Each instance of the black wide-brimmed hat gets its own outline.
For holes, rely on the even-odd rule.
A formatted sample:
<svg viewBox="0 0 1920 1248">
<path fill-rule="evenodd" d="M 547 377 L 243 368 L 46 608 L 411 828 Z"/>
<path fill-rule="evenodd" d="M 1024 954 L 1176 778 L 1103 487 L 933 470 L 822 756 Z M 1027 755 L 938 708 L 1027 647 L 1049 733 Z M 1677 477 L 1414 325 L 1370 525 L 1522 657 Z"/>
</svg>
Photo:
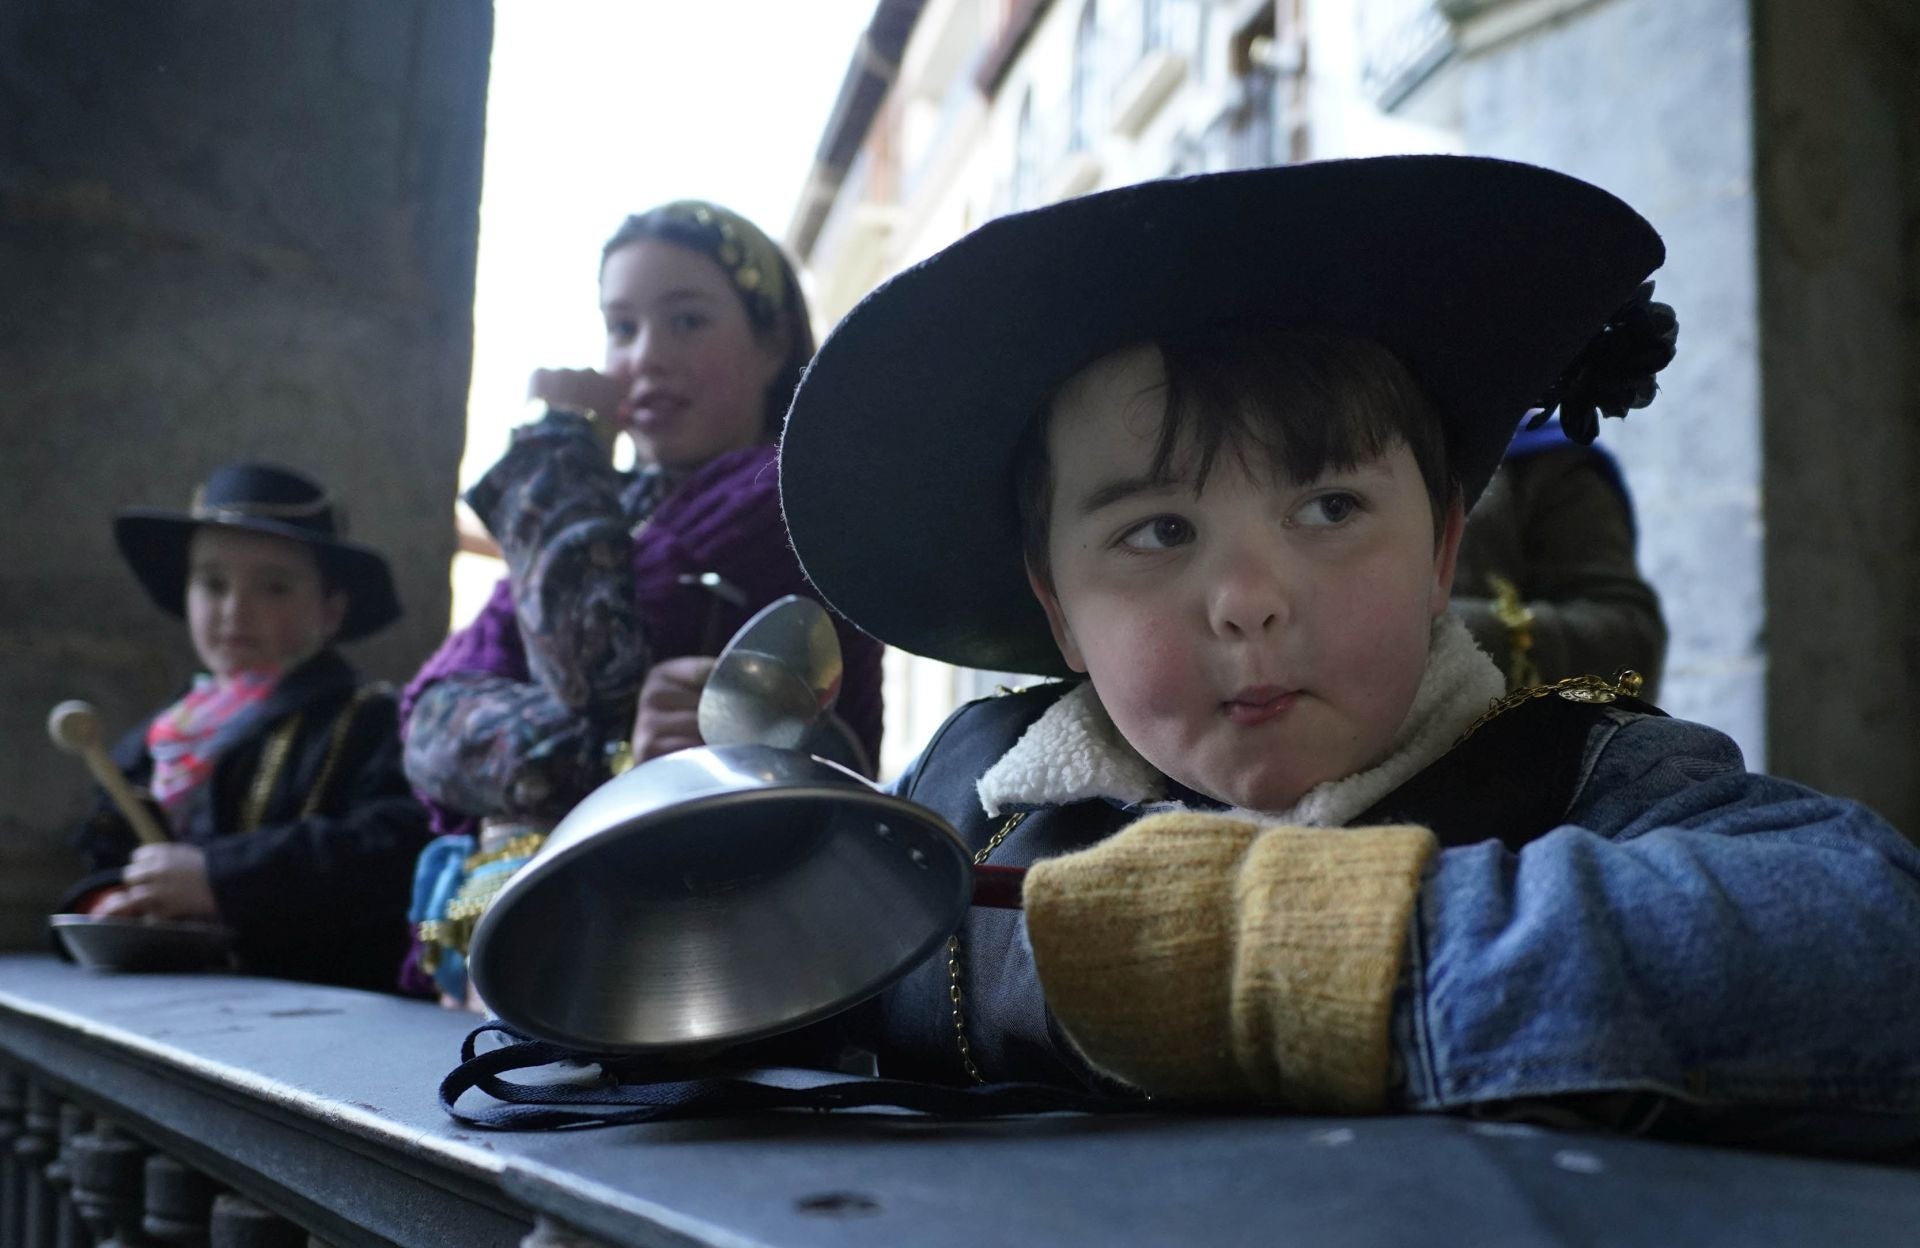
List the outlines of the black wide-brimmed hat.
<svg viewBox="0 0 1920 1248">
<path fill-rule="evenodd" d="M 1596 409 L 1617 415 L 1652 398 L 1652 374 L 1672 357 L 1672 312 L 1649 302 L 1644 280 L 1665 258 L 1659 235 L 1625 203 L 1590 184 L 1538 167 L 1477 157 L 1410 156 L 1310 163 L 1138 184 L 996 219 L 873 291 L 832 332 L 808 370 L 788 414 L 781 454 L 781 496 L 792 539 L 805 570 L 833 607 L 888 644 L 963 666 L 1046 675 L 1066 671 L 1025 578 L 1011 463 L 1018 438 L 1063 381 L 1094 360 L 1126 345 L 1233 321 L 1370 339 L 1397 355 L 1441 413 L 1451 463 L 1470 505 L 1489 481 L 1518 422 L 1530 409 L 1558 406 L 1574 436 L 1590 429 Z"/>
<path fill-rule="evenodd" d="M 156 605 L 174 616 L 184 616 L 191 536 L 199 527 L 214 526 L 287 538 L 311 547 L 330 581 L 348 595 L 348 606 L 336 640 L 347 641 L 370 634 L 399 617 L 401 609 L 386 560 L 374 550 L 343 539 L 344 523 L 323 487 L 293 470 L 266 464 L 241 462 L 215 468 L 204 485 L 195 491 L 188 512 L 143 508 L 124 509 L 115 519 L 115 535 L 120 551 Z"/>
</svg>

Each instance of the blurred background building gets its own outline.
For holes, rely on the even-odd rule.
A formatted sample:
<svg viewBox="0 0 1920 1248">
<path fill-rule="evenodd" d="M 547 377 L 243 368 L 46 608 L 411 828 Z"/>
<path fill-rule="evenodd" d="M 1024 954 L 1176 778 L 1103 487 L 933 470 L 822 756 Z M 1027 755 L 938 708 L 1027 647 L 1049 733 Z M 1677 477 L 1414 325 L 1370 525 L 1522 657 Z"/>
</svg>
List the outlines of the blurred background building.
<svg viewBox="0 0 1920 1248">
<path fill-rule="evenodd" d="M 1682 349 L 1653 408 L 1604 425 L 1603 438 L 1627 468 L 1640 517 L 1640 563 L 1661 595 L 1672 636 L 1662 704 L 1734 735 L 1754 765 L 1867 800 L 1909 830 L 1920 817 L 1920 377 L 1920 7 L 1903 0 L 1117 0 L 898 0 L 880 5 L 887 37 L 860 45 L 786 239 L 813 276 L 819 320 L 829 325 L 875 284 L 995 215 L 1145 178 L 1290 161 L 1411 151 L 1476 153 L 1526 160 L 1592 180 L 1638 207 L 1664 235 L 1670 254 L 1657 288 L 1680 312 Z M 898 767 L 953 705 L 1007 679 L 892 655 L 888 770 Z"/>
</svg>

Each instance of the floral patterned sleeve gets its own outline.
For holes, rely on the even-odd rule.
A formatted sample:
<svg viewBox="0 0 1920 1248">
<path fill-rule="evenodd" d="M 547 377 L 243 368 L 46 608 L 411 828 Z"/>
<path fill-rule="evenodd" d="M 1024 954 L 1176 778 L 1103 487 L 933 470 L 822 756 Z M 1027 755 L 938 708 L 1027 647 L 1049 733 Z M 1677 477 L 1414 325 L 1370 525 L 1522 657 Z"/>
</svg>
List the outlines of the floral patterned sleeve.
<svg viewBox="0 0 1920 1248">
<path fill-rule="evenodd" d="M 527 679 L 487 661 L 469 666 L 435 656 L 412 691 L 406 725 L 406 770 L 413 785 L 432 802 L 467 815 L 557 815 L 606 777 L 603 743 L 625 737 L 649 658 L 634 600 L 629 522 L 621 497 L 624 482 L 580 415 L 555 412 L 517 431 L 507 453 L 468 494 L 468 501 L 500 544 L 508 570 L 511 618 L 492 622 L 518 636 L 493 640 L 493 649 L 510 641 Z"/>
<path fill-rule="evenodd" d="M 479 673 L 455 673 L 433 682 L 414 702 L 406 736 L 405 766 L 410 782 L 436 805 L 471 816 L 496 815 L 556 819 L 582 796 L 608 777 L 602 737 L 591 729 L 587 719 L 565 707 L 539 684 Z"/>
</svg>

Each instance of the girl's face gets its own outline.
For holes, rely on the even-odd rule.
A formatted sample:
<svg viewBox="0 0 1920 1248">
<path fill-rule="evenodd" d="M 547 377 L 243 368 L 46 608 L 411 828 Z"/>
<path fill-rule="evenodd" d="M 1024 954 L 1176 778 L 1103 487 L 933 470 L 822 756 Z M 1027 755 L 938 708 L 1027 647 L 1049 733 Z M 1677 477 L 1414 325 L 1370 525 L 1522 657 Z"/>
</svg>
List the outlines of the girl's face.
<svg viewBox="0 0 1920 1248">
<path fill-rule="evenodd" d="M 660 239 L 642 239 L 607 255 L 601 274 L 601 302 L 607 330 L 605 372 L 625 388 L 616 419 L 634 438 L 640 459 L 673 472 L 688 472 L 723 454 L 764 441 L 767 392 L 784 359 L 787 344 L 755 331 L 728 275 L 716 262 L 694 251 Z"/>
<path fill-rule="evenodd" d="M 344 594 L 325 590 L 314 552 L 296 541 L 278 536 L 208 526 L 199 528 L 191 538 L 186 602 L 190 633 L 202 664 L 217 678 L 225 679 L 246 671 L 283 669 L 307 658 L 329 643 L 342 623 L 348 602 Z"/>
<path fill-rule="evenodd" d="M 1067 664 L 1087 674 L 1125 739 L 1162 773 L 1211 798 L 1252 810 L 1286 810 L 1314 786 L 1367 769 L 1389 753 L 1426 668 L 1432 620 L 1446 607 L 1462 521 L 1457 505 L 1437 542 L 1429 499 L 1414 457 L 1403 443 L 1370 462 L 1296 485 L 1249 473 L 1231 453 L 1220 456 L 1202 490 L 1178 471 L 1163 485 L 1150 479 L 1163 404 L 1159 355 L 1149 347 L 1107 357 L 1080 373 L 1055 399 L 1048 435 L 1053 477 L 1049 538 L 1052 584 L 1034 583 Z"/>
</svg>

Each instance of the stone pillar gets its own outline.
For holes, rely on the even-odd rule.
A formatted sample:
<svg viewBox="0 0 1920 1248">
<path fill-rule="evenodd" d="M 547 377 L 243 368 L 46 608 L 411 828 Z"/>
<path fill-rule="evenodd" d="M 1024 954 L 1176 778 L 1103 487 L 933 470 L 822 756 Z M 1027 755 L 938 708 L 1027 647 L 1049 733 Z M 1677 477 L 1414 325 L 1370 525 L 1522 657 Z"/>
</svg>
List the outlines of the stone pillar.
<svg viewBox="0 0 1920 1248">
<path fill-rule="evenodd" d="M 1775 771 L 1868 802 L 1910 835 L 1920 837 L 1920 437 L 1920 9 L 1907 0 L 1835 0 L 1822 4 L 1756 0 L 1757 145 L 1767 557 L 1769 734 Z"/>
<path fill-rule="evenodd" d="M 184 628 L 149 605 L 112 547 L 110 515 L 125 504 L 182 506 L 211 465 L 241 456 L 271 459 L 321 476 L 346 502 L 353 536 L 380 547 L 392 559 L 407 618 L 351 652 L 369 676 L 403 680 L 446 629 L 457 466 L 463 448 L 485 92 L 492 17 L 488 0 L 345 0 L 341 3 L 238 5 L 211 0 L 126 5 L 114 0 L 17 0 L 0 6 L 0 365 L 0 524 L 8 550 L 0 585 L 0 793 L 0 948 L 41 946 L 45 907 L 79 869 L 63 842 L 88 801 L 80 766 L 45 745 L 44 715 L 61 698 L 87 697 L 117 734 L 177 694 L 192 660 Z"/>
</svg>

